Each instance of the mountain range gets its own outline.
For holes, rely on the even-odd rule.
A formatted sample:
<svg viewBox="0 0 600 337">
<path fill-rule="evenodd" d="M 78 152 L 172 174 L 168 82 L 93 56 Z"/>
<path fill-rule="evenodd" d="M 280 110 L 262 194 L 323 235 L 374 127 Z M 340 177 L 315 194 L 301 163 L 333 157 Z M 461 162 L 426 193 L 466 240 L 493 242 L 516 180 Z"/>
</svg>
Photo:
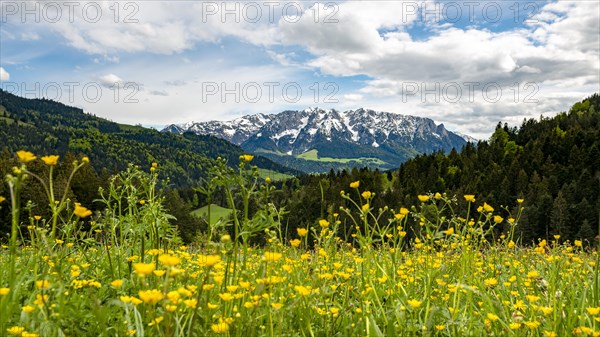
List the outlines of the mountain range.
<svg viewBox="0 0 600 337">
<path fill-rule="evenodd" d="M 167 125 L 162 132 L 183 133 L 190 132 L 202 135 L 210 135 L 218 137 L 240 146 L 246 151 L 258 153 L 279 163 L 306 172 L 322 172 L 346 167 L 361 166 L 384 169 L 396 168 L 403 162 L 419 154 L 440 151 L 448 152 L 453 148 L 459 150 L 468 142 L 477 142 L 474 138 L 447 130 L 442 123 L 437 125 L 432 119 L 401 114 L 363 109 L 340 111 L 333 109 L 309 108 L 301 111 L 288 110 L 275 114 L 257 114 L 244 116 L 228 121 L 195 122 Z"/>
</svg>

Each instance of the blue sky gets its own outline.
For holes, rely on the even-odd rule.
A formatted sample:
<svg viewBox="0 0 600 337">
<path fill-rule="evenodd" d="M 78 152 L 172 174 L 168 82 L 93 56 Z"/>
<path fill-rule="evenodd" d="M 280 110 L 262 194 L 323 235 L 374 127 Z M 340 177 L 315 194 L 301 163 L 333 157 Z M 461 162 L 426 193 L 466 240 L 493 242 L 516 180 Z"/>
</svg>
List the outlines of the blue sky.
<svg viewBox="0 0 600 337">
<path fill-rule="evenodd" d="M 453 130 L 481 138 L 488 138 L 498 120 L 517 125 L 525 118 L 549 115 L 568 108 L 572 103 L 600 90 L 600 10 L 598 1 L 433 1 L 340 1 L 332 2 L 138 1 L 32 2 L 2 1 L 0 37 L 0 87 L 22 96 L 53 98 L 118 122 L 160 126 L 172 123 L 228 119 L 251 113 L 271 113 L 314 106 L 341 109 L 367 108 L 429 117 Z"/>
</svg>

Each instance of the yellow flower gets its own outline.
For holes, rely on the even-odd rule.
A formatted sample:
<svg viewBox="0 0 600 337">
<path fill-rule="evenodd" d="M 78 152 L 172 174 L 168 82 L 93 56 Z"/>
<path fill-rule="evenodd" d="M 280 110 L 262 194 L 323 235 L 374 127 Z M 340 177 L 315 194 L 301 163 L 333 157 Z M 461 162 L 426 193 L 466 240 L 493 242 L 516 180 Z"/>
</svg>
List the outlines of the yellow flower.
<svg viewBox="0 0 600 337">
<path fill-rule="evenodd" d="M 221 257 L 218 255 L 199 255 L 198 258 L 198 264 L 201 266 L 211 267 L 217 264 L 221 261 Z"/>
<path fill-rule="evenodd" d="M 510 323 L 509 326 L 510 329 L 513 330 L 519 329 L 521 326 L 521 324 L 519 323 Z"/>
<path fill-rule="evenodd" d="M 548 315 L 552 313 L 553 312 L 553 308 L 551 307 L 540 306 L 539 309 L 540 311 L 546 315 Z"/>
<path fill-rule="evenodd" d="M 489 279 L 485 279 L 484 282 L 485 285 L 491 287 L 496 286 L 498 283 L 497 279 L 493 278 L 487 278 Z"/>
<path fill-rule="evenodd" d="M 319 219 L 319 225 L 322 227 L 328 227 L 330 223 L 326 220 L 325 219 L 321 219 L 320 221 Z"/>
<path fill-rule="evenodd" d="M 9 335 L 21 336 L 25 329 L 24 327 L 14 326 L 12 327 L 7 329 L 6 331 L 7 331 Z"/>
<path fill-rule="evenodd" d="M 294 290 L 300 294 L 302 296 L 306 296 L 310 295 L 312 291 L 312 287 L 308 286 L 303 286 L 299 285 L 294 287 Z"/>
<path fill-rule="evenodd" d="M 161 291 L 156 289 L 152 289 L 152 290 L 139 291 L 138 293 L 140 298 L 144 303 L 153 304 L 157 303 L 162 300 L 165 296 Z"/>
<path fill-rule="evenodd" d="M 158 259 L 160 263 L 164 264 L 163 265 L 171 267 L 176 266 L 180 263 L 181 259 L 179 257 L 167 254 L 161 254 Z"/>
<path fill-rule="evenodd" d="M 39 289 L 46 289 L 50 288 L 50 283 L 46 280 L 38 280 L 40 281 L 36 281 L 36 287 Z"/>
<path fill-rule="evenodd" d="M 276 310 L 280 310 L 283 306 L 283 304 L 281 303 L 271 303 L 271 307 Z"/>
<path fill-rule="evenodd" d="M 495 215 L 493 218 L 495 223 L 498 223 L 496 224 L 502 223 L 504 219 L 500 216 L 499 215 Z"/>
<path fill-rule="evenodd" d="M 5 197 L 1 196 L 0 197 L 0 203 L 4 202 L 6 199 Z"/>
<path fill-rule="evenodd" d="M 168 304 L 166 306 L 165 304 L 165 309 L 169 312 L 174 312 L 177 308 L 177 306 L 176 305 Z"/>
<path fill-rule="evenodd" d="M 134 267 L 134 271 L 140 276 L 148 275 L 152 273 L 155 269 L 156 268 L 154 263 L 136 263 L 132 266 Z"/>
<path fill-rule="evenodd" d="M 74 213 L 77 217 L 82 218 L 84 218 L 90 216 L 92 213 L 92 211 L 91 211 L 86 208 L 82 206 L 78 203 L 76 203 L 75 206 Z"/>
<path fill-rule="evenodd" d="M 415 299 L 411 299 L 406 302 L 411 306 L 411 307 L 416 309 L 417 308 L 421 306 L 422 302 Z"/>
<path fill-rule="evenodd" d="M 264 255 L 263 259 L 268 262 L 274 262 L 282 258 L 282 254 L 281 253 L 273 252 L 265 252 Z"/>
<path fill-rule="evenodd" d="M 36 296 L 36 300 L 33 302 L 40 308 L 42 308 L 44 306 L 48 299 L 48 295 L 43 295 L 37 294 Z"/>
<path fill-rule="evenodd" d="M 518 198 L 517 201 L 519 204 L 524 202 L 524 199 L 522 198 Z"/>
<path fill-rule="evenodd" d="M 525 325 L 531 329 L 535 329 L 539 327 L 541 324 L 540 322 L 534 321 L 527 321 L 526 323 L 525 321 Z"/>
<path fill-rule="evenodd" d="M 115 280 L 110 283 L 111 286 L 116 288 L 121 287 L 124 281 L 121 279 L 117 279 L 119 280 Z"/>
<path fill-rule="evenodd" d="M 229 234 L 225 234 L 221 236 L 220 241 L 223 243 L 227 243 L 231 242 L 231 236 Z"/>
<path fill-rule="evenodd" d="M 224 301 L 230 301 L 234 299 L 235 299 L 235 295 L 234 297 L 231 293 L 223 293 L 218 296 Z"/>
<path fill-rule="evenodd" d="M 57 164 L 59 157 L 58 155 L 49 155 L 51 156 L 47 156 L 41 157 L 41 159 L 46 165 L 50 166 L 54 166 Z"/>
<path fill-rule="evenodd" d="M 9 288 L 0 288 L 0 296 L 3 296 L 9 294 L 10 290 Z"/>
<path fill-rule="evenodd" d="M 185 300 L 183 301 L 186 306 L 193 309 L 194 307 L 195 309 L 198 303 L 196 299 L 188 299 L 190 300 Z"/>
<path fill-rule="evenodd" d="M 253 160 L 254 156 L 249 154 L 244 154 L 239 157 L 240 160 L 244 162 L 249 162 Z"/>
<path fill-rule="evenodd" d="M 89 159 L 87 156 L 85 156 L 82 158 L 82 162 L 87 164 L 87 162 L 88 164 L 90 160 Z"/>
<path fill-rule="evenodd" d="M 446 235 L 450 235 L 454 234 L 454 228 L 453 227 L 449 228 L 450 229 L 444 231 L 444 232 Z"/>
<path fill-rule="evenodd" d="M 586 308 L 586 310 L 590 315 L 595 316 L 599 314 L 600 314 L 600 307 L 590 307 Z"/>
<path fill-rule="evenodd" d="M 350 188 L 356 189 L 359 188 L 360 184 L 360 181 L 354 181 L 356 182 L 351 182 L 350 184 Z"/>
<path fill-rule="evenodd" d="M 419 201 L 424 202 L 428 201 L 429 200 L 429 196 L 425 195 L 418 195 L 418 197 Z"/>
<path fill-rule="evenodd" d="M 35 307 L 28 305 L 22 307 L 22 311 L 26 313 L 30 313 L 34 311 L 35 309 Z"/>
<path fill-rule="evenodd" d="M 442 195 L 438 192 L 436 192 L 434 196 L 434 199 L 438 200 L 442 198 Z"/>
<path fill-rule="evenodd" d="M 294 247 L 296 247 L 296 248 L 300 246 L 301 242 L 299 239 L 292 239 L 294 240 L 290 240 L 290 244 Z"/>
<path fill-rule="evenodd" d="M 153 274 L 159 277 L 163 276 L 166 272 L 165 270 L 155 270 L 154 269 Z"/>
<path fill-rule="evenodd" d="M 492 313 L 487 313 L 487 315 L 486 315 L 489 320 L 493 322 L 493 321 L 497 321 L 499 318 L 498 316 Z"/>
<path fill-rule="evenodd" d="M 369 211 L 370 205 L 367 203 L 362 206 L 362 210 L 365 212 Z"/>
<path fill-rule="evenodd" d="M 370 199 L 372 196 L 373 195 L 372 192 L 368 191 L 364 191 L 361 195 L 364 199 Z"/>
<path fill-rule="evenodd" d="M 474 202 L 475 200 L 475 195 L 464 195 L 464 199 L 468 202 Z"/>
<path fill-rule="evenodd" d="M 582 247 L 582 241 L 580 240 L 574 240 L 574 245 L 578 247 Z"/>
<path fill-rule="evenodd" d="M 160 316 L 156 318 L 149 323 L 148 326 L 153 326 L 158 324 L 164 320 L 164 317 L 162 316 Z"/>
<path fill-rule="evenodd" d="M 211 330 L 215 333 L 220 334 L 227 333 L 229 330 L 229 325 L 225 322 L 219 322 L 219 323 L 211 325 Z"/>
<path fill-rule="evenodd" d="M 337 316 L 339 313 L 340 309 L 336 307 L 332 307 L 331 306 L 330 311 L 332 314 L 332 315 Z"/>
<path fill-rule="evenodd" d="M 487 212 L 493 212 L 494 210 L 494 208 L 488 204 L 484 202 L 483 209 Z"/>
<path fill-rule="evenodd" d="M 511 240 L 508 244 L 508 248 L 513 248 L 515 245 L 515 243 Z"/>
<path fill-rule="evenodd" d="M 20 161 L 24 163 L 27 163 L 36 159 L 37 158 L 32 152 L 21 150 L 16 153 Z"/>
<path fill-rule="evenodd" d="M 297 228 L 297 234 L 301 237 L 303 237 L 307 235 L 308 233 L 308 229 L 304 228 Z"/>
</svg>

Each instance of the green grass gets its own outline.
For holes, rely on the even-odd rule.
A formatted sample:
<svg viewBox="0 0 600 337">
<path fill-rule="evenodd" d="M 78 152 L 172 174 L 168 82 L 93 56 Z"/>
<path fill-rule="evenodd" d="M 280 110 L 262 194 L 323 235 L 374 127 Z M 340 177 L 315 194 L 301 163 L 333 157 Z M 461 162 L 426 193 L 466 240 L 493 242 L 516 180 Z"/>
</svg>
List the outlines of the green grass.
<svg viewBox="0 0 600 337">
<path fill-rule="evenodd" d="M 220 218 L 227 219 L 233 211 L 231 209 L 225 208 L 215 204 L 211 204 L 211 216 L 210 223 L 213 224 L 217 222 Z M 192 215 L 199 217 L 206 217 L 208 213 L 208 205 L 202 207 L 191 212 Z"/>
<path fill-rule="evenodd" d="M 387 163 L 377 158 L 369 158 L 365 157 L 353 158 L 339 158 L 323 157 L 319 157 L 318 150 L 313 149 L 296 156 L 296 158 L 307 160 L 323 162 L 332 162 L 345 164 L 353 161 L 357 161 L 363 163 L 370 163 L 378 165 L 383 165 L 387 164 Z"/>
<path fill-rule="evenodd" d="M 267 169 L 265 169 L 259 168 L 259 171 L 260 177 L 264 179 L 268 177 L 273 181 L 280 181 L 290 179 L 294 177 L 294 176 L 287 174 Z"/>
</svg>

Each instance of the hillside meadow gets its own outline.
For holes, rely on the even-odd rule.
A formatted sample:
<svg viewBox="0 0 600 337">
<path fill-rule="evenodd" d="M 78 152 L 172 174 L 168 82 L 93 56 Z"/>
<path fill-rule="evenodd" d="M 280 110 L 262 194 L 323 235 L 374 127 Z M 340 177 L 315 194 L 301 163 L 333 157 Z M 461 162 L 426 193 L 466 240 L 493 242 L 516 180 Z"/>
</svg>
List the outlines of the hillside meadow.
<svg viewBox="0 0 600 337">
<path fill-rule="evenodd" d="M 95 213 L 56 190 L 53 181 L 53 169 L 61 158 L 51 155 L 39 157 L 28 151 L 17 152 L 20 163 L 6 178 L 11 195 L 0 196 L 0 206 L 12 211 L 11 234 L 0 250 L 0 326 L 8 336 L 419 336 L 600 336 L 599 248 L 583 241 L 563 241 L 558 234 L 549 240 L 538 240 L 534 246 L 522 246 L 517 234 L 525 200 L 517 199 L 507 208 L 489 204 L 474 195 L 419 194 L 419 203 L 395 209 L 371 206 L 378 196 L 354 180 L 340 195 L 352 206 L 340 209 L 307 226 L 286 232 L 281 219 L 287 210 L 275 207 L 269 197 L 276 190 L 270 179 L 261 179 L 257 168 L 251 166 L 252 155 L 241 155 L 238 168 L 229 167 L 220 158 L 210 170 L 211 178 L 203 191 L 209 193 L 217 186 L 225 192 L 232 217 L 211 223 L 190 245 L 184 246 L 163 204 L 158 175 L 160 163 L 142 169 L 132 166 L 110 179 L 109 187 L 99 192 L 104 211 Z M 49 199 L 32 201 L 49 206 L 51 216 L 45 219 L 31 212 L 30 202 L 21 201 L 20 192 L 25 184 L 39 184 Z M 342 240 L 340 214 L 345 214 L 353 224 L 344 236 L 353 240 Z M 69 182 L 90 160 L 84 157 L 75 160 Z M 459 199 L 469 204 L 466 213 L 455 214 L 453 208 Z M 30 172 L 28 164 L 42 160 L 45 171 Z M 256 212 L 249 213 L 249 203 L 256 203 Z"/>
</svg>

